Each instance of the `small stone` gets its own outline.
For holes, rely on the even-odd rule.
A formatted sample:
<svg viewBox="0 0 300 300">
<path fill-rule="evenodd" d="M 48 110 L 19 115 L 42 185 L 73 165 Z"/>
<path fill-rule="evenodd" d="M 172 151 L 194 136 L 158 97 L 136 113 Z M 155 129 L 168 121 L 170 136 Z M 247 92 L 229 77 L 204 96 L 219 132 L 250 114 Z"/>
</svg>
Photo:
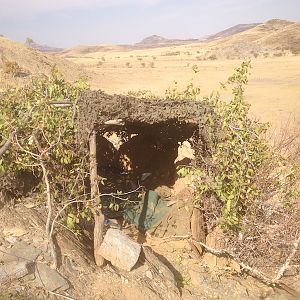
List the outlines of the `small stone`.
<svg viewBox="0 0 300 300">
<path fill-rule="evenodd" d="M 294 276 L 298 275 L 299 271 L 298 268 L 295 267 L 295 266 L 291 266 L 286 270 L 284 275 L 287 276 Z"/>
<path fill-rule="evenodd" d="M 106 234 L 104 238 L 103 242 L 100 248 L 100 252 L 103 257 L 110 262 L 115 266 L 126 271 L 130 271 L 134 267 L 138 260 L 141 250 L 141 246 L 137 243 L 132 240 L 126 235 L 118 229 L 109 229 Z"/>
<path fill-rule="evenodd" d="M 149 269 L 148 272 L 147 270 L 145 274 L 146 276 L 147 277 L 150 279 L 153 279 L 153 276 L 151 271 Z"/>
<path fill-rule="evenodd" d="M 20 293 L 24 291 L 25 289 L 26 288 L 22 286 L 19 286 L 15 287 L 16 292 Z"/>
<path fill-rule="evenodd" d="M 121 279 L 122 283 L 127 284 L 128 284 L 129 280 L 123 276 L 121 276 Z"/>
<path fill-rule="evenodd" d="M 5 237 L 5 240 L 11 244 L 13 244 L 17 242 L 17 238 L 13 236 L 9 236 Z"/>
<path fill-rule="evenodd" d="M 38 286 L 50 291 L 62 290 L 62 291 L 66 290 L 70 288 L 69 284 L 66 279 L 59 274 L 56 270 L 51 269 L 48 265 L 40 263 L 36 263 L 35 275 L 36 279 L 35 281 Z"/>
<path fill-rule="evenodd" d="M 22 280 L 25 281 L 31 281 L 35 280 L 36 277 L 35 276 L 34 272 L 30 273 L 29 274 L 24 276 Z M 32 271 L 30 270 L 29 270 L 30 272 Z"/>
</svg>

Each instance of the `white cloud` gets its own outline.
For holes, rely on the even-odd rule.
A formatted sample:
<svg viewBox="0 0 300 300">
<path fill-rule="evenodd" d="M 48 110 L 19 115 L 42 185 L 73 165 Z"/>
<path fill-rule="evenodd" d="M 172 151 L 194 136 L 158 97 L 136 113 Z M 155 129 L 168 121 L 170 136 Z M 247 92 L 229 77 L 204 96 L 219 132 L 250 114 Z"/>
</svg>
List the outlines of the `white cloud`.
<svg viewBox="0 0 300 300">
<path fill-rule="evenodd" d="M 94 9 L 104 7 L 116 7 L 126 5 L 145 6 L 154 5 L 164 0 L 0 0 L 0 20 L 8 20 L 22 17 L 26 18 L 34 16 L 40 13 L 45 13 L 65 11 L 72 9 Z"/>
</svg>

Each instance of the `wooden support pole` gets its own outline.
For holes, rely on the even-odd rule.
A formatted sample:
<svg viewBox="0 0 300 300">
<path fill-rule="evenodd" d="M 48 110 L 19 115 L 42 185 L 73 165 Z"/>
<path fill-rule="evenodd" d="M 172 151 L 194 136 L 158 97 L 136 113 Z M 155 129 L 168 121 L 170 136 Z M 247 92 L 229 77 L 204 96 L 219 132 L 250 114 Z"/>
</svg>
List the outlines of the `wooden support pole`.
<svg viewBox="0 0 300 300">
<path fill-rule="evenodd" d="M 204 215 L 202 210 L 194 206 L 191 218 L 191 229 L 192 239 L 200 242 L 205 243 L 206 238 L 205 233 L 205 226 Z M 201 245 L 194 243 L 194 245 L 199 253 L 201 255 L 203 251 Z"/>
<path fill-rule="evenodd" d="M 96 133 L 94 129 L 90 135 L 89 141 L 90 155 L 90 173 L 91 195 L 91 199 L 95 199 L 99 196 L 98 185 L 97 176 L 98 178 L 97 169 L 97 163 L 96 154 L 97 150 L 96 141 Z M 95 223 L 94 228 L 94 255 L 95 261 L 97 266 L 104 266 L 104 259 L 100 253 L 100 247 L 102 243 L 103 239 L 104 219 L 104 215 L 100 209 L 96 209 L 94 216 Z"/>
</svg>

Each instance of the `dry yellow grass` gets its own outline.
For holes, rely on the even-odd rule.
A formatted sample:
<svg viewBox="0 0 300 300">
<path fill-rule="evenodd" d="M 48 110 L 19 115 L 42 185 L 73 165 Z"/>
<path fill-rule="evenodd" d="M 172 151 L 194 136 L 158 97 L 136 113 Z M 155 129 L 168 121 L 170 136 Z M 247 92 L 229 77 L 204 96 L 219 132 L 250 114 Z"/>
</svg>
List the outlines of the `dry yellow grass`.
<svg viewBox="0 0 300 300">
<path fill-rule="evenodd" d="M 219 88 L 219 82 L 224 82 L 247 56 L 252 58 L 252 73 L 246 93 L 246 97 L 252 106 L 252 111 L 254 115 L 264 121 L 268 121 L 277 127 L 287 122 L 287 119 L 300 120 L 300 56 L 293 55 L 300 49 L 300 22 L 295 23 L 283 20 L 271 20 L 248 30 L 231 36 L 208 41 L 172 47 L 141 49 L 134 49 L 118 46 L 83 46 L 67 50 L 63 53 L 64 57 L 84 67 L 93 73 L 91 80 L 92 88 L 101 89 L 109 93 L 126 93 L 130 90 L 150 90 L 155 94 L 163 96 L 166 89 L 176 80 L 181 87 L 185 86 L 193 79 L 194 84 L 199 85 L 204 96 Z M 195 64 L 199 71 L 196 75 L 192 69 Z"/>
<path fill-rule="evenodd" d="M 56 66 L 64 76 L 68 80 L 72 81 L 77 79 L 81 76 L 85 76 L 86 72 L 84 71 L 77 65 L 71 62 L 56 56 L 33 49 L 25 45 L 0 36 L 0 88 L 6 87 L 8 85 L 22 85 L 28 82 L 32 76 L 39 74 L 44 74 L 49 75 L 53 67 Z M 17 76 L 14 78 L 5 73 L 5 61 L 18 65 L 22 69 L 24 74 L 21 76 Z"/>
<path fill-rule="evenodd" d="M 226 60 L 200 61 L 197 57 L 209 49 L 193 45 L 185 45 L 185 46 L 127 51 L 99 52 L 78 56 L 71 59 L 75 63 L 82 65 L 94 74 L 91 80 L 92 88 L 101 89 L 109 93 L 126 93 L 130 90 L 139 90 L 144 89 L 153 91 L 156 95 L 163 95 L 166 89 L 176 80 L 180 86 L 185 87 L 192 79 L 195 84 L 199 85 L 203 96 L 219 88 L 219 82 L 224 82 L 240 64 L 243 60 Z M 300 56 L 289 56 L 252 59 L 252 68 L 249 82 L 246 93 L 246 98 L 252 106 L 252 110 L 255 116 L 279 126 L 290 118 L 300 119 Z M 196 75 L 192 69 L 193 65 L 197 65 L 199 71 Z M 179 55 L 174 55 L 179 52 Z"/>
</svg>

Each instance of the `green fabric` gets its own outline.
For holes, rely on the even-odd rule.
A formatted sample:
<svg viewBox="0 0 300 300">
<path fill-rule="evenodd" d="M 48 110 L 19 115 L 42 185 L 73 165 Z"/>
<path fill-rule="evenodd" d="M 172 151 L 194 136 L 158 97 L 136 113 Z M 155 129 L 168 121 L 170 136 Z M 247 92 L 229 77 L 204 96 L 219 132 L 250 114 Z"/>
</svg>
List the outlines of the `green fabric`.
<svg viewBox="0 0 300 300">
<path fill-rule="evenodd" d="M 160 197 L 155 191 L 149 190 L 140 202 L 134 206 L 127 208 L 124 213 L 124 218 L 132 224 L 135 224 L 139 230 L 143 231 L 151 229 L 161 221 L 168 211 L 169 207 L 167 206 L 167 202 L 160 198 Z"/>
</svg>

